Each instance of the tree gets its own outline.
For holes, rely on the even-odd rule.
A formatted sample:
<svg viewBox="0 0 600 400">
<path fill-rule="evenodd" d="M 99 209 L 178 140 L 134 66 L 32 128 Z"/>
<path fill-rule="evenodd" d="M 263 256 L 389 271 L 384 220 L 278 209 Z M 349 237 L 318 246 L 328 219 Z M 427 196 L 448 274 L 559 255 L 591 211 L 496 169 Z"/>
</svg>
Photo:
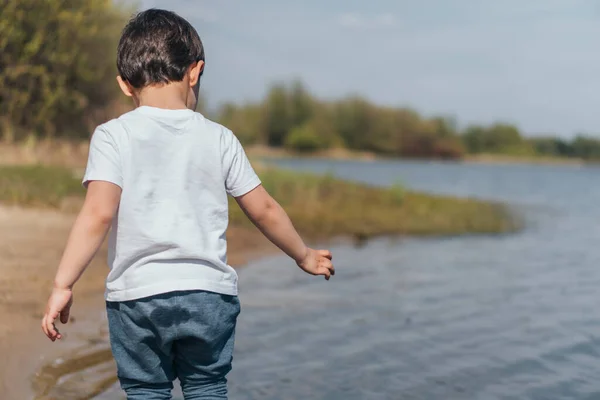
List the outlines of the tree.
<svg viewBox="0 0 600 400">
<path fill-rule="evenodd" d="M 572 156 L 573 151 L 571 144 L 564 140 L 556 137 L 537 137 L 529 139 L 529 141 L 534 150 L 536 154 L 546 156 Z"/>
<path fill-rule="evenodd" d="M 242 144 L 250 144 L 265 143 L 265 117 L 264 108 L 259 105 L 252 104 L 239 107 L 232 103 L 226 103 L 220 109 L 217 117 L 220 122 L 234 132 Z"/>
<path fill-rule="evenodd" d="M 600 140 L 596 139 L 581 134 L 576 136 L 572 143 L 572 150 L 574 156 L 588 160 L 600 160 Z"/>
<path fill-rule="evenodd" d="M 343 142 L 336 131 L 333 122 L 330 109 L 325 105 L 321 105 L 313 115 L 311 119 L 301 125 L 294 127 L 286 138 L 285 146 L 293 151 L 307 152 L 332 148 L 343 147 Z"/>
<path fill-rule="evenodd" d="M 463 135 L 463 140 L 467 148 L 470 153 L 480 153 L 486 151 L 486 137 L 487 133 L 486 129 L 482 126 L 476 125 L 468 126 Z"/>
<path fill-rule="evenodd" d="M 287 89 L 283 84 L 274 84 L 268 92 L 265 106 L 266 122 L 266 134 L 269 145 L 278 147 L 283 145 L 286 136 L 292 127 L 292 118 L 288 102 Z"/>
<path fill-rule="evenodd" d="M 118 98 L 118 89 L 114 79 L 116 73 L 115 62 L 116 44 L 127 14 L 108 0 L 27 0 L 11 1 L 3 0 L 0 11 L 0 119 L 5 140 L 20 139 L 31 134 L 39 136 L 86 136 L 102 113 Z"/>
<path fill-rule="evenodd" d="M 508 153 L 517 149 L 524 143 L 517 126 L 501 123 L 497 123 L 488 128 L 486 136 L 485 145 L 488 150 L 492 152 L 504 153 Z"/>
<path fill-rule="evenodd" d="M 438 116 L 430 120 L 433 125 L 436 136 L 441 138 L 456 137 L 458 134 L 458 128 L 456 119 L 453 117 Z"/>
<path fill-rule="evenodd" d="M 512 154 L 520 154 L 530 152 L 529 142 L 524 141 L 517 127 L 513 125 L 501 123 L 497 123 L 489 127 L 475 126 L 468 127 L 463 135 L 463 139 L 468 150 L 473 153 L 489 153 Z"/>
<path fill-rule="evenodd" d="M 372 107 L 365 99 L 358 97 L 353 97 L 335 103 L 333 114 L 335 129 L 349 148 L 359 150 L 366 150 L 370 142 L 369 135 L 372 131 L 373 123 L 373 112 Z"/>
<path fill-rule="evenodd" d="M 290 121 L 293 126 L 299 126 L 307 122 L 312 116 L 314 112 L 314 101 L 301 81 L 294 81 L 289 92 L 289 103 Z"/>
<path fill-rule="evenodd" d="M 285 146 L 291 150 L 299 152 L 313 152 L 323 148 L 322 140 L 314 129 L 309 123 L 293 128 L 289 135 L 286 137 Z"/>
</svg>

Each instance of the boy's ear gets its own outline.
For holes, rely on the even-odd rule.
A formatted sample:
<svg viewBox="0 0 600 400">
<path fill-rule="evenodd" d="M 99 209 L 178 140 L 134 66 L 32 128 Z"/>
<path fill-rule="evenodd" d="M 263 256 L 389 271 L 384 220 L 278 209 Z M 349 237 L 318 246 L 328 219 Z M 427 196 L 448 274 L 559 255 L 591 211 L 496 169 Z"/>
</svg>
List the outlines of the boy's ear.
<svg viewBox="0 0 600 400">
<path fill-rule="evenodd" d="M 189 81 L 190 87 L 192 87 L 196 86 L 199 81 L 200 77 L 205 65 L 205 62 L 200 60 L 194 64 L 190 67 L 188 72 L 189 76 Z"/>
<path fill-rule="evenodd" d="M 122 76 L 117 76 L 117 78 L 116 78 L 120 88 L 125 95 L 129 97 L 132 97 L 133 95 L 133 91 L 129 84 L 120 77 Z"/>
</svg>

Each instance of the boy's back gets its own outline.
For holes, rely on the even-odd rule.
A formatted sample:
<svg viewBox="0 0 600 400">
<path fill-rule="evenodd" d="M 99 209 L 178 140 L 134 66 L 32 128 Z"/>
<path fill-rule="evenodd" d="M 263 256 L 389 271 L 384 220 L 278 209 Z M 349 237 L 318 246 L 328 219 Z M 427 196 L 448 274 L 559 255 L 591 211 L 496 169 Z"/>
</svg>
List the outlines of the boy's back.
<svg viewBox="0 0 600 400">
<path fill-rule="evenodd" d="M 228 223 L 228 195 L 234 197 L 241 208 L 262 233 L 296 262 L 305 272 L 330 278 L 335 273 L 329 251 L 308 249 L 296 231 L 286 213 L 261 185 L 240 144 L 232 132 L 192 111 L 196 108 L 200 82 L 204 67 L 203 45 L 195 29 L 181 17 L 165 10 L 149 10 L 136 15 L 124 29 L 117 52 L 118 82 L 123 92 L 133 99 L 136 109 L 97 128 L 92 138 L 84 183 L 87 188 L 86 199 L 72 230 L 58 269 L 41 328 L 52 341 L 63 338 L 54 323 L 57 318 L 67 324 L 73 299 L 72 289 L 101 245 L 111 226 L 106 300 L 110 339 L 121 385 L 130 400 L 170 399 L 173 379 L 179 378 L 186 399 L 227 399 L 226 376 L 231 367 L 236 320 L 240 310 L 235 272 L 226 262 L 226 231 Z"/>
<path fill-rule="evenodd" d="M 227 263 L 225 234 L 228 224 L 228 194 L 236 197 L 247 193 L 259 185 L 260 181 L 249 163 L 241 145 L 231 131 L 190 110 L 169 110 L 143 106 L 99 127 L 93 135 L 84 183 L 99 180 L 111 182 L 122 188 L 121 200 L 111 233 L 109 251 L 110 272 L 107 281 L 107 301 L 124 301 L 159 294 L 176 288 L 180 290 L 206 290 L 231 295 L 237 295 L 237 274 Z"/>
</svg>

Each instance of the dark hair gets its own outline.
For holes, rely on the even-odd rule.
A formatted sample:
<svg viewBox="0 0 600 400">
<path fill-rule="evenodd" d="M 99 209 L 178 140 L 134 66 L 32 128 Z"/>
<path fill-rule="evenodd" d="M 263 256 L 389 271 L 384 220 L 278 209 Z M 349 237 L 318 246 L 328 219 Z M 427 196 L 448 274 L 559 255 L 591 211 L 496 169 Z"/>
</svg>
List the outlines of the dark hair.
<svg viewBox="0 0 600 400">
<path fill-rule="evenodd" d="M 197 32 L 189 22 L 173 12 L 157 9 L 150 9 L 139 13 L 132 18 L 124 28 L 118 47 L 117 60 L 117 67 L 121 78 L 135 88 L 140 89 L 149 85 L 181 81 L 190 66 L 195 62 L 205 59 L 203 44 Z"/>
</svg>

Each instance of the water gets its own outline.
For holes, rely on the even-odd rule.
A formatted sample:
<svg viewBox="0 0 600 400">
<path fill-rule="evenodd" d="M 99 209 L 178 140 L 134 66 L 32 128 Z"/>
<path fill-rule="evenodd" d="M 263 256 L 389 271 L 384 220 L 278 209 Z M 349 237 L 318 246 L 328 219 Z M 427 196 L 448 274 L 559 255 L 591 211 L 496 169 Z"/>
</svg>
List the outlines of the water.
<svg viewBox="0 0 600 400">
<path fill-rule="evenodd" d="M 563 166 L 514 166 L 459 164 L 387 162 L 339 162 L 283 160 L 277 164 L 289 168 L 322 172 L 379 185 L 392 184 L 400 180 L 409 187 L 427 191 L 508 201 L 526 214 L 529 225 L 525 232 L 507 236 L 473 236 L 439 239 L 378 239 L 360 249 L 342 245 L 333 248 L 338 274 L 330 282 L 306 276 L 282 256 L 263 260 L 240 271 L 242 311 L 238 330 L 234 368 L 230 376 L 231 400 L 340 399 L 600 399 L 600 317 L 596 311 L 600 281 L 600 189 L 598 168 Z"/>
</svg>

